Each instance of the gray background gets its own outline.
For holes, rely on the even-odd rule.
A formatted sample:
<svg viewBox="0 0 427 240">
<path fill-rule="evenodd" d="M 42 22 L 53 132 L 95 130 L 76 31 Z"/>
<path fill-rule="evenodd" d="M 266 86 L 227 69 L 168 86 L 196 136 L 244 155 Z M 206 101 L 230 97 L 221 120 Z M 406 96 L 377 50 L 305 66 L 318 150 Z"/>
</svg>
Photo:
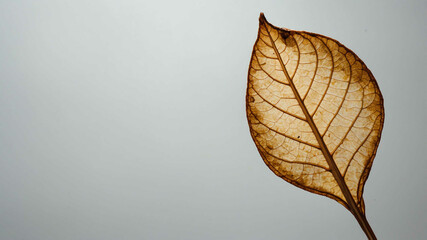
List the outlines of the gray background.
<svg viewBox="0 0 427 240">
<path fill-rule="evenodd" d="M 43 0 L 35 1 L 1 0 L 0 5 L 0 240 L 36 240 L 181 239 L 365 239 L 364 234 L 350 212 L 333 200 L 301 190 L 275 176 L 263 163 L 250 137 L 245 115 L 244 100 L 248 64 L 257 33 L 259 12 L 263 11 L 270 22 L 278 26 L 321 33 L 339 40 L 361 57 L 376 76 L 385 99 L 386 118 L 382 141 L 365 190 L 367 216 L 379 239 L 427 239 L 427 192 L 426 129 L 427 7 L 426 1 L 204 1 L 197 0 L 163 1 L 63 1 Z"/>
</svg>

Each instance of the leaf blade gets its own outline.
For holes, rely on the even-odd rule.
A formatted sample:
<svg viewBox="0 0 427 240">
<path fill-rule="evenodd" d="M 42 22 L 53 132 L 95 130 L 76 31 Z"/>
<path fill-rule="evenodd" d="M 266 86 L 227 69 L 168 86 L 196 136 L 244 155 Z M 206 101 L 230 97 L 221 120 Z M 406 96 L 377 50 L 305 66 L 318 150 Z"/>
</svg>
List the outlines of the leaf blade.
<svg viewBox="0 0 427 240">
<path fill-rule="evenodd" d="M 321 35 L 278 28 L 268 23 L 261 13 L 258 37 L 254 47 L 248 76 L 247 101 L 247 115 L 252 137 L 265 163 L 276 175 L 293 184 L 308 191 L 327 196 L 336 200 L 352 212 L 366 232 L 371 228 L 364 217 L 363 188 L 379 143 L 384 117 L 383 100 L 375 79 L 364 63 L 350 50 L 335 40 Z"/>
</svg>

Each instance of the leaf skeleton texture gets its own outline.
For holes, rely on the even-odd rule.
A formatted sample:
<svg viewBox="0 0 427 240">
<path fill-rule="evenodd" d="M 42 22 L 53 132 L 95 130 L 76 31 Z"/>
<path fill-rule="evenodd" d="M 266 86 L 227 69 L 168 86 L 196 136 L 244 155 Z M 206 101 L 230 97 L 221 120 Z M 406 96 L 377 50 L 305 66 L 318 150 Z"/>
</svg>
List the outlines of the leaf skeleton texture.
<svg viewBox="0 0 427 240">
<path fill-rule="evenodd" d="M 326 196 L 336 200 L 353 213 L 361 226 L 365 224 L 370 229 L 365 217 L 365 208 L 362 194 L 379 142 L 384 120 L 383 99 L 377 83 L 371 72 L 357 55 L 336 40 L 318 34 L 275 27 L 268 22 L 261 13 L 258 36 L 252 54 L 249 68 L 246 101 L 247 116 L 252 137 L 264 162 L 276 175 L 293 184 L 308 191 Z M 371 237 L 367 234 L 370 239 L 375 239 L 373 232 Z"/>
</svg>

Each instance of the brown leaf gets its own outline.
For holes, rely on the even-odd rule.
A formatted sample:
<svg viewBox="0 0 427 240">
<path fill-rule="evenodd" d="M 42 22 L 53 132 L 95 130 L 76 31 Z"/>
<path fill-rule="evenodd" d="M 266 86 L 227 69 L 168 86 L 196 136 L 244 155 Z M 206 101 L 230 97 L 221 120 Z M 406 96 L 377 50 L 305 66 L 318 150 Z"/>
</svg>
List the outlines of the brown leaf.
<svg viewBox="0 0 427 240">
<path fill-rule="evenodd" d="M 373 75 L 363 62 L 356 54 L 334 39 L 314 33 L 278 28 L 267 22 L 263 14 L 261 14 L 257 41 L 254 46 L 249 69 L 246 102 L 248 120 L 252 137 L 265 163 L 276 175 L 293 184 L 308 191 L 326 196 L 336 200 L 353 213 L 370 239 L 376 239 L 365 217 L 365 209 L 362 195 L 365 182 L 368 176 L 379 142 L 384 120 L 383 98 Z"/>
</svg>

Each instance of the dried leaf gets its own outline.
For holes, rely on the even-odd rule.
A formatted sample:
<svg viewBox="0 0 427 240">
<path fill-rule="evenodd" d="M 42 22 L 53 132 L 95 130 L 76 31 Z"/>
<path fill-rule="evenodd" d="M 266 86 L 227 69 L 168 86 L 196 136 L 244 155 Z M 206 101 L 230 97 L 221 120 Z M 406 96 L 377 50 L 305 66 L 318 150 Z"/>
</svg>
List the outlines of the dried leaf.
<svg viewBox="0 0 427 240">
<path fill-rule="evenodd" d="M 312 33 L 279 28 L 269 24 L 261 13 L 257 40 L 254 46 L 249 69 L 246 102 L 248 120 L 252 137 L 265 163 L 276 175 L 293 184 L 308 191 L 326 196 L 336 200 L 352 212 L 369 238 L 375 240 L 375 236 L 366 219 L 362 194 L 380 139 L 384 118 L 383 98 L 373 75 L 363 62 L 353 52 L 337 41 L 328 37 Z"/>
</svg>

